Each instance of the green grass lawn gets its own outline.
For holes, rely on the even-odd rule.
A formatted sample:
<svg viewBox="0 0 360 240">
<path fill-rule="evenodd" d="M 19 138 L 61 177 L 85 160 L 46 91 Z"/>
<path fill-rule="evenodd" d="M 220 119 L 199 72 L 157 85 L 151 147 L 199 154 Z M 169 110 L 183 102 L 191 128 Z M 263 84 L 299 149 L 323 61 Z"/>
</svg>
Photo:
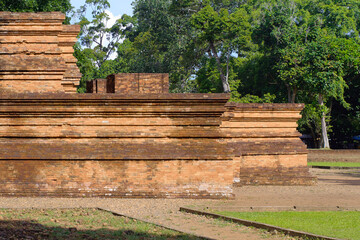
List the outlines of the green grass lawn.
<svg viewBox="0 0 360 240">
<path fill-rule="evenodd" d="M 311 166 L 321 166 L 338 167 L 360 167 L 360 162 L 308 162 L 308 165 Z"/>
<path fill-rule="evenodd" d="M 283 212 L 216 212 L 219 214 L 237 218 L 249 220 L 295 230 L 307 232 L 315 234 L 344 239 L 354 239 L 352 240 L 360 239 L 360 212 L 352 211 L 335 211 L 313 212 L 295 212 L 285 211 Z"/>
<path fill-rule="evenodd" d="M 95 209 L 56 209 L 52 210 L 26 209 L 0 209 L 0 238 L 3 239 L 94 239 L 150 239 L 158 240 L 167 239 L 200 239 L 193 236 L 159 227 L 154 225 L 111 214 L 111 213 Z"/>
</svg>

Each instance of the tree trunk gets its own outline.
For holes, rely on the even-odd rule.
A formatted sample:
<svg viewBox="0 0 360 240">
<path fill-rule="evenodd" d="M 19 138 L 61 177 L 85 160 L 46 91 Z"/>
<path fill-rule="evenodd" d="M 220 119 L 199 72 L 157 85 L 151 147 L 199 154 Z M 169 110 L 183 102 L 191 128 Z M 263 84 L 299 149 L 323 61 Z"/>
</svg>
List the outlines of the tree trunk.
<svg viewBox="0 0 360 240">
<path fill-rule="evenodd" d="M 215 57 L 217 64 L 218 71 L 220 72 L 220 76 L 222 83 L 223 89 L 225 93 L 229 93 L 231 91 L 230 88 L 228 81 L 226 77 L 223 72 L 220 59 L 217 52 L 213 42 L 210 42 L 210 48 L 212 52 L 214 57 Z"/>
<path fill-rule="evenodd" d="M 320 147 L 319 142 L 315 133 L 312 126 L 311 127 L 311 123 L 309 126 L 311 133 L 310 133 L 313 139 L 314 148 L 318 148 Z"/>
<path fill-rule="evenodd" d="M 297 92 L 297 88 L 295 87 L 291 88 L 291 86 L 287 84 L 286 83 L 288 98 L 288 103 L 295 103 L 296 96 Z"/>
<path fill-rule="evenodd" d="M 325 119 L 325 112 L 322 111 L 321 122 L 321 142 L 320 147 L 323 148 L 330 148 L 328 136 L 327 131 L 327 127 Z M 323 97 L 320 93 L 319 96 L 319 103 L 322 108 L 324 105 Z"/>
<path fill-rule="evenodd" d="M 291 103 L 291 87 L 287 84 L 286 83 L 287 91 L 288 99 L 288 103 Z"/>
<path fill-rule="evenodd" d="M 295 103 L 297 92 L 297 88 L 295 87 L 293 87 L 291 101 L 291 103 Z"/>
</svg>

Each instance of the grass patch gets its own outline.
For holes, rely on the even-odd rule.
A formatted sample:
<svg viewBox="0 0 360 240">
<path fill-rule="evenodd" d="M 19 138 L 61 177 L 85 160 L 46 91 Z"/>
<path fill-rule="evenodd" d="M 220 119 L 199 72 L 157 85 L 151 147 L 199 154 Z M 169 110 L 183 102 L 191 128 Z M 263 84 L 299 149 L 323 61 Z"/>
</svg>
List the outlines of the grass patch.
<svg viewBox="0 0 360 240">
<path fill-rule="evenodd" d="M 200 239 L 193 236 L 162 228 L 155 225 L 149 224 L 124 217 L 114 215 L 108 212 L 94 209 L 54 209 L 50 210 L 32 209 L 0 209 L 0 238 L 5 239 L 135 239 L 154 239 L 158 240 L 165 239 Z"/>
<path fill-rule="evenodd" d="M 259 222 L 290 229 L 307 232 L 315 234 L 344 239 L 351 239 L 356 240 L 360 239 L 360 212 L 352 211 L 335 211 L 313 212 L 296 212 L 284 211 L 282 212 L 216 212 L 219 214 L 237 218 Z"/>
<path fill-rule="evenodd" d="M 360 162 L 308 162 L 308 165 L 311 166 L 317 166 L 334 167 L 360 167 Z"/>
</svg>

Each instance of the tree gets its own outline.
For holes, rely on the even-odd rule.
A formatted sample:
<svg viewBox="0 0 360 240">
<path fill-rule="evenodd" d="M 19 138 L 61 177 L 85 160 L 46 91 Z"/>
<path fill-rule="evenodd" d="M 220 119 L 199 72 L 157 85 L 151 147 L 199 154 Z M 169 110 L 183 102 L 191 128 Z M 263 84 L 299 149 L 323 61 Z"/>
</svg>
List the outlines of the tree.
<svg viewBox="0 0 360 240">
<path fill-rule="evenodd" d="M 298 96 L 313 106 L 306 109 L 303 113 L 311 115 L 303 118 L 310 119 L 312 115 L 314 121 L 320 121 L 320 124 L 306 124 L 310 128 L 316 128 L 321 126 L 321 132 L 317 129 L 311 129 L 311 134 L 321 133 L 321 146 L 329 148 L 329 143 L 327 130 L 330 119 L 332 102 L 337 99 L 345 108 L 349 107 L 344 98 L 344 92 L 347 85 L 345 81 L 346 76 L 353 67 L 356 53 L 358 34 L 356 22 L 353 17 L 354 15 L 350 8 L 334 1 L 309 1 L 305 0 L 291 1 L 283 1 L 279 0 L 262 5 L 263 11 L 260 22 L 254 33 L 254 38 L 264 53 L 273 63 L 271 67 L 275 81 L 286 86 L 288 102 L 296 102 Z M 321 115 L 316 117 L 316 113 Z"/>
<path fill-rule="evenodd" d="M 167 0 L 157 0 L 151 1 L 141 0 L 137 0 L 133 2 L 134 8 L 134 17 L 136 21 L 132 32 L 129 32 L 129 39 L 132 44 L 132 50 L 134 62 L 132 69 L 135 72 L 166 72 L 170 73 L 170 81 L 174 83 L 173 79 L 178 77 L 178 74 L 184 66 L 180 64 L 184 45 L 187 44 L 181 37 L 178 31 L 178 27 L 175 18 L 170 12 L 171 1 Z"/>
<path fill-rule="evenodd" d="M 43 12 L 60 11 L 66 14 L 70 15 L 70 11 L 72 10 L 72 6 L 70 2 L 70 0 L 25 0 L 27 1 L 21 0 L 0 0 L 0 11 L 23 12 Z M 64 23 L 69 24 L 70 20 L 69 16 L 67 16 L 67 17 Z"/>
<path fill-rule="evenodd" d="M 81 28 L 80 39 L 81 44 L 87 48 L 93 50 L 93 53 L 96 59 L 95 62 L 98 68 L 101 68 L 102 64 L 111 57 L 111 56 L 116 50 L 117 44 L 122 40 L 123 36 L 123 31 L 121 31 L 127 27 L 128 20 L 126 15 L 116 21 L 112 26 L 108 27 L 108 22 L 110 19 L 108 13 L 105 11 L 111 6 L 107 0 L 86 0 L 86 4 L 84 5 L 77 11 L 80 16 L 80 24 Z M 91 8 L 92 19 L 88 20 L 85 16 L 88 8 Z"/>
<path fill-rule="evenodd" d="M 78 9 L 76 14 L 80 20 L 81 31 L 80 34 L 80 45 L 77 45 L 75 49 L 75 55 L 78 60 L 77 63 L 83 76 L 81 80 L 81 85 L 79 91 L 81 92 L 85 91 L 85 81 L 97 78 L 104 78 L 108 75 L 115 72 L 117 65 L 116 61 L 111 60 L 116 52 L 120 42 L 122 41 L 125 35 L 124 33 L 130 26 L 132 18 L 126 15 L 124 15 L 111 26 L 108 26 L 109 16 L 106 10 L 111 6 L 107 0 L 86 0 L 85 4 Z M 86 19 L 86 12 L 91 8 L 91 19 Z"/>
<path fill-rule="evenodd" d="M 250 28 L 249 17 L 245 9 L 239 8 L 234 12 L 230 14 L 227 9 L 221 8 L 219 12 L 216 12 L 212 6 L 208 4 L 198 12 L 196 14 L 192 15 L 191 22 L 197 31 L 197 44 L 204 46 L 209 57 L 215 59 L 217 64 L 217 68 L 219 72 L 224 92 L 229 92 L 231 91 L 229 83 L 229 66 L 231 55 L 237 50 L 245 45 L 250 39 Z M 238 50 L 237 54 L 239 54 Z"/>
</svg>

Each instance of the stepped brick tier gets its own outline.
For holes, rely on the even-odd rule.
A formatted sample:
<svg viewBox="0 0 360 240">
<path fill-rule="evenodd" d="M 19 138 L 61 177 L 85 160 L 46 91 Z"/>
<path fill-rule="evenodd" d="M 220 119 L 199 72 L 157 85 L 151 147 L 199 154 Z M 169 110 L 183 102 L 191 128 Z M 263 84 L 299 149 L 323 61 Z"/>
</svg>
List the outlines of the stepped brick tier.
<svg viewBox="0 0 360 240">
<path fill-rule="evenodd" d="M 77 93 L 77 87 L 79 84 L 82 75 L 81 74 L 76 64 L 77 60 L 73 55 L 74 51 L 73 46 L 76 41 L 77 43 L 77 36 L 80 30 L 80 25 L 63 25 L 63 31 L 58 35 L 59 41 L 59 46 L 62 52 L 62 57 L 64 58 L 66 66 L 66 70 L 64 74 L 62 83 L 61 83 L 63 87 L 65 92 L 70 93 Z"/>
<path fill-rule="evenodd" d="M 296 130 L 297 126 L 297 122 L 300 118 L 300 112 L 304 106 L 303 104 L 250 104 L 232 103 L 230 102 L 226 104 L 227 111 L 222 117 L 222 123 L 221 127 L 225 137 L 229 138 L 228 142 L 234 150 L 234 185 L 238 186 L 251 184 L 268 185 L 309 185 L 314 184 L 316 179 L 310 175 L 307 165 L 307 151 L 306 146 L 299 138 L 301 134 Z"/>
<path fill-rule="evenodd" d="M 76 92 L 76 87 L 81 77 L 81 75 L 76 65 L 76 60 L 73 55 L 73 46 L 77 40 L 76 37 L 80 30 L 80 26 L 67 26 L 61 24 L 65 19 L 65 15 L 59 12 L 41 13 L 26 13 L 0 12 L 0 92 L 18 93 L 25 92 L 33 93 L 50 92 Z"/>
<path fill-rule="evenodd" d="M 232 197 L 233 167 L 232 154 L 226 143 L 221 138 L 220 117 L 225 110 L 224 106 L 229 96 L 225 94 L 144 94 L 122 95 L 82 94 L 20 94 L 16 95 L 2 95 L 0 99 L 0 195 L 29 196 L 98 196 L 121 197 L 186 197 L 227 198 Z"/>
<path fill-rule="evenodd" d="M 309 184 L 314 183 L 306 166 L 307 152 L 296 131 L 296 121 L 303 106 L 298 104 L 243 104 L 227 103 L 229 94 L 168 94 L 169 85 L 168 74 L 126 73 L 109 75 L 106 79 L 97 79 L 87 83 L 87 94 L 73 94 L 80 76 L 73 57 L 71 47 L 76 40 L 77 26 L 63 26 L 64 15 L 60 13 L 18 13 L 0 12 L 0 136 L 0 196 L 49 196 L 78 197 L 82 196 L 133 197 L 233 198 L 232 186 L 250 184 Z"/>
</svg>

